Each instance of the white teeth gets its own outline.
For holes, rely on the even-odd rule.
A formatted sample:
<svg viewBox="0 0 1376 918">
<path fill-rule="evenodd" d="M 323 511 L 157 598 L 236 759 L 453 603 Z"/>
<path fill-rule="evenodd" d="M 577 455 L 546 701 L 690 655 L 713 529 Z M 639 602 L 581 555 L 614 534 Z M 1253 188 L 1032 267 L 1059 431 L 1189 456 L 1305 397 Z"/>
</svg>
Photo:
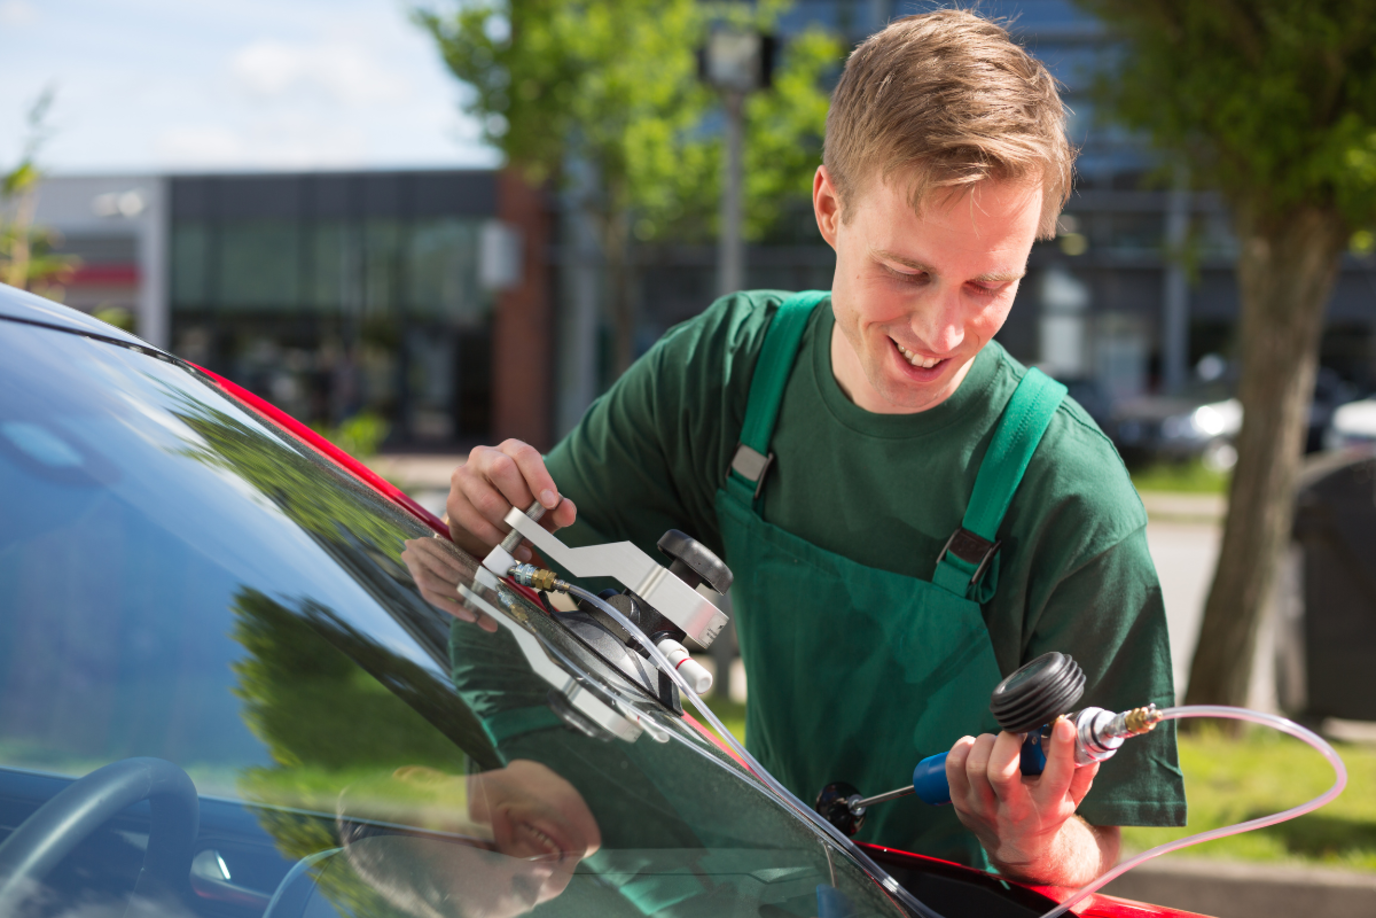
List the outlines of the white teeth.
<svg viewBox="0 0 1376 918">
<path fill-rule="evenodd" d="M 924 368 L 931 368 L 942 361 L 938 358 L 932 358 L 922 359 L 916 353 L 912 352 L 895 342 L 896 346 L 911 365 Z"/>
</svg>

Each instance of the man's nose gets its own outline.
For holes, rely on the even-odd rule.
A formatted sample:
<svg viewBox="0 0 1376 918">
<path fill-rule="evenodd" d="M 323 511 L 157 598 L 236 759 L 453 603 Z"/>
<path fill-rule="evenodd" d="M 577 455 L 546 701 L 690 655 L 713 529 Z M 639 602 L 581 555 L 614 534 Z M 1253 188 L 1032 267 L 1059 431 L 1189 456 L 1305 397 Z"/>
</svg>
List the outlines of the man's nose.
<svg viewBox="0 0 1376 918">
<path fill-rule="evenodd" d="M 914 315 L 912 322 L 913 331 L 927 347 L 939 354 L 949 354 L 959 347 L 964 337 L 964 305 L 961 301 L 961 291 L 941 289 L 935 292 Z"/>
</svg>

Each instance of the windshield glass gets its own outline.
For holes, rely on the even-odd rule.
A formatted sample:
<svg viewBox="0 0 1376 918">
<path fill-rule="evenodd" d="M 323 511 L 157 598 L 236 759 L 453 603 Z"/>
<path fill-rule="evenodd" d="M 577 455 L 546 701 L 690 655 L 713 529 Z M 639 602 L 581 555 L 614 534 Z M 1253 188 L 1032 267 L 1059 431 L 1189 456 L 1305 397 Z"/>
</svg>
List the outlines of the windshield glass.
<svg viewBox="0 0 1376 918">
<path fill-rule="evenodd" d="M 818 915 L 820 897 L 840 895 L 853 915 L 899 913 L 880 887 L 682 719 L 609 665 L 552 616 L 501 584 L 477 582 L 472 558 L 177 362 L 75 335 L 0 320 L 0 483 L 6 504 L 0 522 L 0 832 L 9 833 L 80 775 L 134 755 L 164 758 L 188 772 L 201 796 L 199 833 L 187 856 L 192 874 L 173 914 L 263 915 L 276 895 L 272 914 L 409 915 Z M 74 914 L 91 903 L 127 899 L 159 825 L 142 803 L 73 842 L 72 854 L 37 880 L 44 914 Z"/>
</svg>

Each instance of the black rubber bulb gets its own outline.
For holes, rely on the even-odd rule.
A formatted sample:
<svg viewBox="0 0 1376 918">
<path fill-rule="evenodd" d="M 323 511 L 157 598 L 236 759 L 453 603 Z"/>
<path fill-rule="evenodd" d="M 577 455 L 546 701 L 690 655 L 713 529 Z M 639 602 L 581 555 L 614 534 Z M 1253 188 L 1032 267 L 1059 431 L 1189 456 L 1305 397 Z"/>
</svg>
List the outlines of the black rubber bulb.
<svg viewBox="0 0 1376 918">
<path fill-rule="evenodd" d="M 1012 733 L 1029 733 L 1073 709 L 1083 693 L 1085 677 L 1077 663 L 1067 654 L 1050 652 L 1033 659 L 1001 681 L 991 693 L 989 709 L 1002 730 Z"/>
</svg>

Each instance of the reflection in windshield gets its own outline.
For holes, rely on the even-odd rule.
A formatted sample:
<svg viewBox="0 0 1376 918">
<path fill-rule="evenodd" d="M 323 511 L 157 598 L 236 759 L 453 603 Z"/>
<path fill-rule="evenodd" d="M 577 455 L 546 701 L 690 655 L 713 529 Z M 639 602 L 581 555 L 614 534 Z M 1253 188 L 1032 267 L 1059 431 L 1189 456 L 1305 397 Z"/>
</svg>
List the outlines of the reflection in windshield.
<svg viewBox="0 0 1376 918">
<path fill-rule="evenodd" d="M 502 768 L 466 777 L 421 766 L 399 767 L 391 777 L 396 786 L 381 796 L 398 801 L 419 790 L 423 796 L 410 814 L 377 809 L 378 789 L 374 785 L 365 796 L 355 790 L 340 797 L 340 837 L 352 867 L 393 904 L 414 915 L 435 918 L 455 914 L 501 918 L 523 914 L 565 891 L 578 864 L 601 847 L 600 830 L 582 797 L 569 782 L 541 763 L 517 760 Z M 403 822 L 450 836 L 442 839 L 397 831 L 359 820 L 361 814 L 395 823 L 398 816 L 411 816 Z"/>
<path fill-rule="evenodd" d="M 214 897 L 226 882 L 265 905 L 283 883 L 305 882 L 322 909 L 357 918 L 518 913 L 613 916 L 817 915 L 817 887 L 840 887 L 856 915 L 896 913 L 883 892 L 844 855 L 830 864 L 822 839 L 678 718 L 589 652 L 559 621 L 510 591 L 474 585 L 475 562 L 381 497 L 174 364 L 77 337 L 0 328 L 18 361 L 0 369 L 0 406 L 18 427 L 0 441 L 0 472 L 8 502 L 0 524 L 0 716 L 0 765 L 80 775 L 117 758 L 153 754 L 191 772 L 203 797 L 201 846 L 224 863 L 188 903 L 196 916 L 239 914 Z M 80 899 L 102 869 L 119 897 L 139 867 L 138 834 L 109 827 L 53 885 Z M 595 704 L 634 729 L 579 721 Z"/>
</svg>

